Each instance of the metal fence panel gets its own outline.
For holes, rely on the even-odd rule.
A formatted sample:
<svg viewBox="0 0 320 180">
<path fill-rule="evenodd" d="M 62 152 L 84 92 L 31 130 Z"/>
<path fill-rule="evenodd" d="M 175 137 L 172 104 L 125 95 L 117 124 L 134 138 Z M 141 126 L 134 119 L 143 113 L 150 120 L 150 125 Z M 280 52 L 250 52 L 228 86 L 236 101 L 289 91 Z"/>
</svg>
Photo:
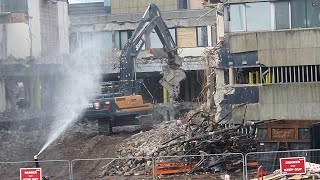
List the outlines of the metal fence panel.
<svg viewBox="0 0 320 180">
<path fill-rule="evenodd" d="M 216 179 L 216 178 L 220 179 L 229 176 L 229 179 L 236 180 L 242 180 L 245 178 L 244 169 L 244 155 L 240 153 L 231 153 L 227 154 L 215 154 L 197 155 L 175 156 L 165 156 L 159 157 L 155 159 L 155 179 L 159 178 L 159 176 L 174 179 Z"/>
<path fill-rule="evenodd" d="M 308 150 L 299 150 L 281 151 L 259 152 L 255 152 L 249 153 L 245 155 L 245 169 L 246 179 L 251 179 L 256 177 L 257 173 L 258 167 L 262 166 L 264 170 L 265 173 L 268 174 L 272 173 L 276 170 L 280 170 L 280 158 L 297 157 L 305 157 L 307 162 L 315 163 L 319 164 L 320 162 L 320 149 L 312 149 Z"/>
<path fill-rule="evenodd" d="M 153 158 L 149 157 L 104 158 L 88 159 L 76 159 L 71 162 L 66 160 L 56 160 L 38 161 L 42 170 L 42 176 L 52 176 L 56 179 L 90 180 L 93 179 L 132 179 L 134 180 L 143 179 L 147 180 L 160 178 L 169 179 L 208 179 L 225 178 L 226 174 L 231 180 L 249 179 L 256 178 L 258 167 L 262 165 L 266 173 L 271 173 L 275 170 L 280 169 L 279 159 L 290 157 L 305 157 L 306 162 L 320 164 L 320 149 L 311 149 L 309 150 L 274 151 L 266 152 L 254 152 L 244 155 L 240 153 L 212 154 L 196 155 L 174 156 L 162 156 Z M 8 180 L 15 179 L 19 179 L 20 173 L 20 168 L 35 168 L 35 161 L 21 161 L 19 162 L 0 162 L 0 178 Z"/>
<path fill-rule="evenodd" d="M 153 179 L 152 173 L 154 161 L 152 158 L 144 157 L 128 157 L 124 158 L 107 158 L 85 159 L 76 159 L 71 162 L 72 175 L 72 179 L 74 180 L 109 179 L 119 179 L 123 180 L 128 179 L 132 180 L 144 179 L 146 180 Z"/>
<path fill-rule="evenodd" d="M 69 161 L 65 160 L 48 160 L 46 161 L 37 161 L 39 164 L 42 171 L 42 176 L 48 176 L 53 178 L 54 179 L 71 179 L 71 172 L 70 174 L 71 168 L 71 164 Z M 11 180 L 15 180 L 20 179 L 20 168 L 35 168 L 35 161 L 22 161 L 18 162 L 0 162 L 0 170 L 1 168 L 0 175 L 0 179 Z M 56 167 L 54 168 L 51 167 Z"/>
</svg>

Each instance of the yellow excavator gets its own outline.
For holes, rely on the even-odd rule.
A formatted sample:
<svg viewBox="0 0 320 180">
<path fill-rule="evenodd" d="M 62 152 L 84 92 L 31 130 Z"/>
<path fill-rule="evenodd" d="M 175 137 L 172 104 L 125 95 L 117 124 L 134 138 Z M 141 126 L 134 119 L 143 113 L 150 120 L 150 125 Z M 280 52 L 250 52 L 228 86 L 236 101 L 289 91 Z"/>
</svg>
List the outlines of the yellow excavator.
<svg viewBox="0 0 320 180">
<path fill-rule="evenodd" d="M 163 45 L 163 50 L 167 53 L 168 57 L 167 65 L 163 67 L 163 76 L 159 83 L 168 91 L 169 97 L 174 99 L 178 97 L 180 90 L 180 82 L 186 78 L 185 72 L 181 69 L 182 59 L 178 54 L 177 49 L 178 49 L 169 31 L 167 26 L 163 20 L 159 9 L 156 5 L 151 3 L 147 8 L 137 27 L 130 38 L 122 51 L 120 58 L 120 80 L 116 82 L 107 82 L 102 85 L 102 94 L 99 95 L 90 102 L 84 116 L 88 118 L 98 119 L 99 131 L 109 133 L 112 131 L 112 127 L 117 125 L 134 124 L 149 124 L 151 119 L 150 115 L 154 106 L 150 103 L 145 103 L 141 95 L 137 95 L 137 87 L 139 83 L 136 78 L 136 74 L 135 61 L 147 38 L 154 29 Z"/>
</svg>

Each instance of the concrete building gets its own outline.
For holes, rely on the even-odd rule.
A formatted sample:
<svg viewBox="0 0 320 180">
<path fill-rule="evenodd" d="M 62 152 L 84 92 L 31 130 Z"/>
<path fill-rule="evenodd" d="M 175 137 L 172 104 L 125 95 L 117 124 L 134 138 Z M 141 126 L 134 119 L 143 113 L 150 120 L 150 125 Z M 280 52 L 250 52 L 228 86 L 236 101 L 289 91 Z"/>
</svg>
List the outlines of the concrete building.
<svg viewBox="0 0 320 180">
<path fill-rule="evenodd" d="M 58 64 L 62 62 L 61 55 L 69 53 L 69 31 L 68 4 L 66 0 L 55 1 L 47 0 L 0 0 L 0 90 L 0 112 L 9 109 L 15 108 L 18 99 L 26 101 L 25 103 L 34 108 L 40 109 L 42 99 L 40 94 L 46 94 L 39 91 L 44 91 L 45 83 L 50 81 L 50 73 L 56 72 L 53 64 Z M 19 95 L 18 91 L 24 91 Z"/>
<path fill-rule="evenodd" d="M 247 0 L 229 0 L 224 7 L 224 30 L 226 34 L 220 54 L 220 59 L 217 72 L 221 75 L 218 81 L 217 94 L 217 102 L 220 112 L 220 118 L 227 116 L 236 123 L 241 123 L 244 115 L 246 120 L 270 120 L 274 119 L 279 120 L 319 120 L 320 114 L 319 110 L 320 100 L 319 92 L 320 92 L 320 53 L 319 49 L 320 35 L 320 0 L 299 0 L 277 1 Z"/>
<path fill-rule="evenodd" d="M 203 53 L 207 47 L 215 46 L 217 42 L 216 17 L 216 11 L 211 9 L 204 9 L 202 1 L 176 0 L 105 0 L 104 2 L 73 4 L 70 4 L 69 10 L 71 26 L 70 27 L 70 47 L 71 53 L 79 50 L 92 52 L 96 58 L 101 58 L 104 62 L 104 67 L 105 80 L 117 80 L 118 66 L 118 56 L 126 43 L 130 37 L 138 22 L 141 18 L 149 3 L 155 3 L 160 9 L 162 16 L 166 23 L 177 45 L 180 49 L 180 56 L 183 57 L 183 68 L 187 73 L 187 78 L 182 84 L 180 99 L 182 101 L 195 101 L 199 95 L 203 84 L 203 73 L 201 73 L 204 68 L 203 57 Z M 148 89 L 143 88 L 143 95 L 148 100 L 155 100 L 158 102 L 166 102 L 166 93 L 158 82 L 160 80 L 162 67 L 165 63 L 165 55 L 162 49 L 162 45 L 155 32 L 152 32 L 137 60 L 137 66 L 138 78 L 143 79 Z"/>
</svg>

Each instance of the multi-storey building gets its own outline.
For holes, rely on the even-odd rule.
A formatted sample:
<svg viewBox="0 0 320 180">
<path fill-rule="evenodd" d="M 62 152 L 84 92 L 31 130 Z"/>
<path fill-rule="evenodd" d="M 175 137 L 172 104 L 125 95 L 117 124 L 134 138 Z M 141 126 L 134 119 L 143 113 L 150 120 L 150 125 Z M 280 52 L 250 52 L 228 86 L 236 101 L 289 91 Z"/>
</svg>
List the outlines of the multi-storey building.
<svg viewBox="0 0 320 180">
<path fill-rule="evenodd" d="M 218 84 L 217 96 L 221 97 L 217 104 L 221 108 L 220 117 L 226 115 L 233 110 L 229 117 L 237 123 L 242 121 L 244 112 L 246 111 L 245 120 L 269 120 L 273 119 L 282 120 L 319 120 L 320 86 L 320 60 L 319 56 L 320 28 L 320 0 L 296 0 L 276 1 L 254 0 L 229 0 L 224 7 L 224 25 L 226 36 L 220 54 L 221 56 L 217 71 L 220 76 Z M 244 103 L 248 105 L 237 108 L 236 107 Z"/>
<path fill-rule="evenodd" d="M 211 9 L 204 9 L 202 1 L 174 0 L 106 0 L 102 2 L 74 4 L 70 4 L 69 10 L 71 23 L 70 32 L 70 46 L 71 52 L 81 49 L 82 51 L 86 50 L 91 52 L 100 58 L 105 59 L 105 64 L 113 64 L 115 66 L 105 65 L 105 80 L 117 80 L 118 66 L 118 58 L 115 54 L 119 54 L 130 37 L 142 15 L 149 3 L 155 3 L 159 8 L 163 18 L 168 26 L 172 36 L 180 50 L 180 56 L 183 57 L 183 68 L 187 73 L 187 79 L 182 83 L 180 100 L 191 101 L 197 98 L 201 89 L 203 78 L 201 72 L 204 68 L 202 61 L 202 57 L 206 47 L 214 47 L 217 41 L 216 30 L 216 11 Z M 152 32 L 145 45 L 137 60 L 137 66 L 138 78 L 143 78 L 149 92 L 145 91 L 144 95 L 149 101 L 152 97 L 159 102 L 166 102 L 165 93 L 158 82 L 161 77 L 161 69 L 164 64 L 165 55 L 162 49 L 162 45 L 156 33 Z"/>
<path fill-rule="evenodd" d="M 32 107 L 40 108 L 41 100 L 40 91 L 44 91 L 45 83 L 53 82 L 46 78 L 50 72 L 54 73 L 54 69 L 51 64 L 57 64 L 57 59 L 63 54 L 69 53 L 69 35 L 68 30 L 69 26 L 68 11 L 68 4 L 66 0 L 54 1 L 56 0 L 0 0 L 0 112 L 15 107 L 16 98 L 14 92 L 17 87 L 17 83 L 24 84 L 25 98 Z"/>
</svg>

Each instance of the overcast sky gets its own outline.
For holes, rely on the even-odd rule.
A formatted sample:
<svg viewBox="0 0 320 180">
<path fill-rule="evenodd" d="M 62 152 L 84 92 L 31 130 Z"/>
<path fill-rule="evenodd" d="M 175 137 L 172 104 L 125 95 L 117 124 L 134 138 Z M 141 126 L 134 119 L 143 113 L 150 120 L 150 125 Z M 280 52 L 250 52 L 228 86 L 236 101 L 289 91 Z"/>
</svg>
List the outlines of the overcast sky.
<svg viewBox="0 0 320 180">
<path fill-rule="evenodd" d="M 69 0 L 69 3 L 73 4 L 74 3 L 80 3 L 93 2 L 104 2 L 104 0 Z"/>
</svg>

